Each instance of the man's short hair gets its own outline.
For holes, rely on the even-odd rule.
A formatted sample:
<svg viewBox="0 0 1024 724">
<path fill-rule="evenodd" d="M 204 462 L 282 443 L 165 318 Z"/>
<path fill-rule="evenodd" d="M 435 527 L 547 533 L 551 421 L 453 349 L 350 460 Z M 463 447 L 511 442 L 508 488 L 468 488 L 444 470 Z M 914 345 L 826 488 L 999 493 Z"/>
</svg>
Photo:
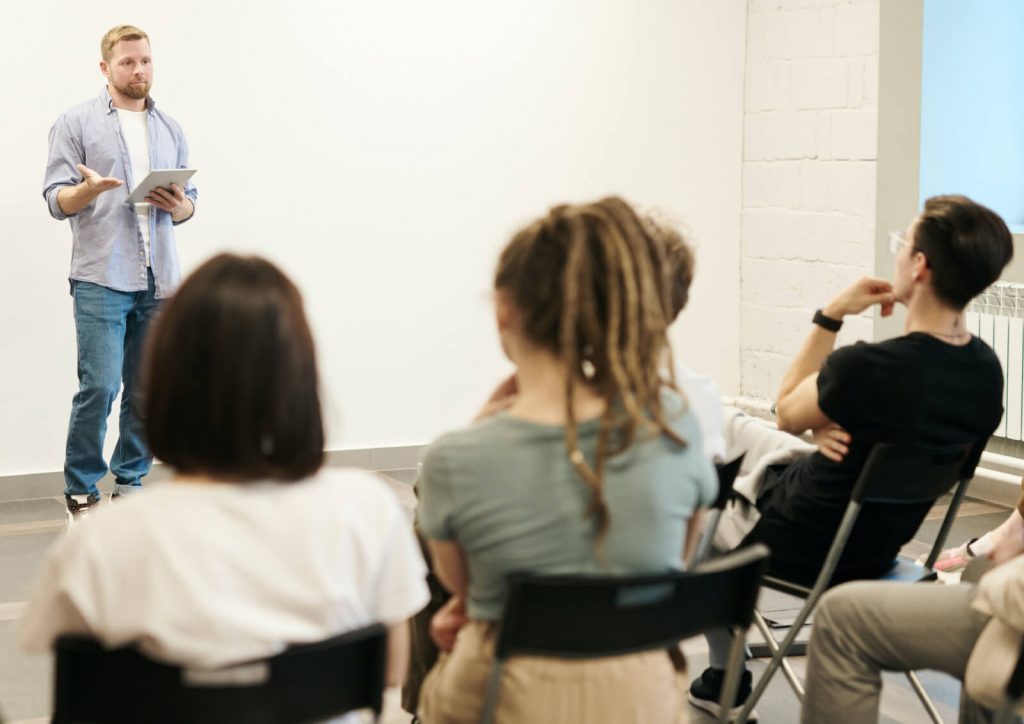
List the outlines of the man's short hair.
<svg viewBox="0 0 1024 724">
<path fill-rule="evenodd" d="M 109 62 L 114 46 L 119 42 L 123 40 L 146 40 L 149 44 L 149 37 L 145 32 L 135 26 L 127 25 L 120 25 L 112 28 L 105 34 L 101 40 L 101 56 L 103 60 Z"/>
<path fill-rule="evenodd" d="M 221 254 L 205 263 L 189 276 L 162 312 L 149 337 L 143 368 L 143 413 L 147 438 L 153 454 L 180 472 L 238 481 L 269 479 L 292 482 L 312 475 L 322 464 L 324 442 L 314 345 L 298 289 L 276 266 L 261 258 Z"/>
<path fill-rule="evenodd" d="M 998 214 L 964 196 L 956 195 L 942 195 L 927 199 L 916 228 L 913 241 L 914 248 L 924 254 L 932 273 L 932 287 L 938 300 L 956 310 L 964 309 L 972 299 L 997 280 L 1013 255 L 1013 239 L 1008 227 Z"/>
</svg>

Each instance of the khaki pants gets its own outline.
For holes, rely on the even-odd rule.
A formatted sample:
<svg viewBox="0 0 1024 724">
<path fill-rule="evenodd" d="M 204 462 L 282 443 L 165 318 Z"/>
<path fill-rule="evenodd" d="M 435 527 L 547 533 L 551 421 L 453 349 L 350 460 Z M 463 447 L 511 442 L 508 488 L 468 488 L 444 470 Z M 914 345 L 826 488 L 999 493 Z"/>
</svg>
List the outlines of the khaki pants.
<svg viewBox="0 0 1024 724">
<path fill-rule="evenodd" d="M 949 586 L 921 583 L 856 582 L 837 587 L 823 597 L 816 609 L 807 670 L 806 695 L 802 711 L 802 723 L 807 724 L 873 724 L 877 723 L 882 671 L 938 670 L 962 680 L 971 650 L 989 618 L 971 608 L 974 591 L 971 585 Z M 978 724 L 991 721 L 989 713 L 966 697 L 961 696 L 960 724 Z M 921 720 L 927 718 L 922 709 Z"/>
<path fill-rule="evenodd" d="M 577 661 L 525 656 L 511 658 L 504 669 L 496 719 L 497 724 L 540 724 L 547 722 L 562 724 L 599 724 L 603 722 L 622 724 L 684 724 L 687 720 L 687 679 L 685 669 L 678 671 L 665 650 L 623 656 Z M 496 628 L 492 623 L 471 621 L 460 631 L 455 649 L 449 654 L 443 654 L 422 684 L 419 713 L 424 724 L 477 724 L 482 712 L 488 678 L 492 667 Z"/>
</svg>

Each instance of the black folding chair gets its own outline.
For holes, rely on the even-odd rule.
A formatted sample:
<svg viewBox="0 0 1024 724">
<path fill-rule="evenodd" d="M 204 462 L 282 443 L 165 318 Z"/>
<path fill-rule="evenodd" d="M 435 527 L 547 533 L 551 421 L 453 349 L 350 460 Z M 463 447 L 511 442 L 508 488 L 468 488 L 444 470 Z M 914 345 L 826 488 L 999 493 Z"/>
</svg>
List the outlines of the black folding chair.
<svg viewBox="0 0 1024 724">
<path fill-rule="evenodd" d="M 688 564 L 691 569 L 706 560 L 710 552 L 715 534 L 722 514 L 733 493 L 733 485 L 742 465 L 745 455 L 741 455 L 729 463 L 715 464 L 719 485 L 718 495 L 708 514 L 703 533 L 697 548 Z"/>
<path fill-rule="evenodd" d="M 524 575 L 511 577 L 505 612 L 500 627 L 482 720 L 486 724 L 492 723 L 499 703 L 502 672 L 508 659 L 517 655 L 532 655 L 566 659 L 592 659 L 673 647 L 680 641 L 712 628 L 729 627 L 734 637 L 721 701 L 733 701 L 739 684 L 745 634 L 749 627 L 768 550 L 759 544 L 705 564 L 699 571 L 622 577 L 590 576 L 540 576 Z M 731 708 L 723 705 L 723 717 Z"/>
<path fill-rule="evenodd" d="M 997 713 L 995 719 L 995 724 L 1010 724 L 1016 721 L 1016 711 L 1021 705 L 1024 694 L 1024 646 L 1022 646 L 1021 654 L 1006 686 L 1006 701 Z"/>
<path fill-rule="evenodd" d="M 943 546 L 985 444 L 983 440 L 973 445 L 969 444 L 937 447 L 917 447 L 880 443 L 874 446 L 861 472 L 819 575 L 811 588 L 768 575 L 762 580 L 766 587 L 806 599 L 783 641 L 778 643 L 763 616 L 755 610 L 754 622 L 772 653 L 772 658 L 736 721 L 744 723 L 780 666 L 798 698 L 803 699 L 803 686 L 786 658 L 802 626 L 831 582 L 862 508 L 865 504 L 891 506 L 930 504 L 955 487 L 955 493 L 924 567 L 901 558 L 881 580 L 914 582 L 936 579 L 932 568 Z M 907 672 L 908 679 L 933 721 L 941 723 L 938 712 L 914 672 Z"/>
<path fill-rule="evenodd" d="M 321 720 L 366 707 L 379 716 L 382 706 L 387 650 L 387 632 L 384 626 L 376 624 L 318 643 L 294 646 L 273 657 L 214 671 L 190 670 L 153 661 L 131 646 L 108 651 L 91 638 L 63 637 L 56 643 L 55 701 L 53 723 L 88 722 L 92 724 L 109 724 L 133 722 L 193 722 L 201 724 L 234 721 L 261 724 Z"/>
</svg>

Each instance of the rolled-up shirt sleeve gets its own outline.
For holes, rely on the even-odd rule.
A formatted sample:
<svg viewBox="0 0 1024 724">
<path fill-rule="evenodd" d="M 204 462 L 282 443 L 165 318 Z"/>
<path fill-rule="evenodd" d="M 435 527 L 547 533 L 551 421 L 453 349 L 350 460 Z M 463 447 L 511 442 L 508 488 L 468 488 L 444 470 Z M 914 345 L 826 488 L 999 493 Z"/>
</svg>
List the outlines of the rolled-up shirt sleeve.
<svg viewBox="0 0 1024 724">
<path fill-rule="evenodd" d="M 83 164 L 85 159 L 80 134 L 75 131 L 66 115 L 62 115 L 49 130 L 49 151 L 43 189 L 43 196 L 47 203 L 51 216 L 58 220 L 65 220 L 70 215 L 63 213 L 56 198 L 61 188 L 74 186 L 82 181 L 82 177 L 77 168 L 77 164 Z"/>
</svg>

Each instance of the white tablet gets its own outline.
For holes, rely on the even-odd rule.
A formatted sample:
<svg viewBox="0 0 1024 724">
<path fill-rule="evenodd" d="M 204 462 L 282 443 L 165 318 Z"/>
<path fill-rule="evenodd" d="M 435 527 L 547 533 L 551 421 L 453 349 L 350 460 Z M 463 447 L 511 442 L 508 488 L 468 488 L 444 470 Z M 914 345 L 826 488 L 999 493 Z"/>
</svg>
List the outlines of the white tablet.
<svg viewBox="0 0 1024 724">
<path fill-rule="evenodd" d="M 129 197 L 129 203 L 146 203 L 145 198 L 157 187 L 169 187 L 173 183 L 183 188 L 188 180 L 197 171 L 194 169 L 165 169 L 151 171 L 132 191 Z"/>
</svg>

